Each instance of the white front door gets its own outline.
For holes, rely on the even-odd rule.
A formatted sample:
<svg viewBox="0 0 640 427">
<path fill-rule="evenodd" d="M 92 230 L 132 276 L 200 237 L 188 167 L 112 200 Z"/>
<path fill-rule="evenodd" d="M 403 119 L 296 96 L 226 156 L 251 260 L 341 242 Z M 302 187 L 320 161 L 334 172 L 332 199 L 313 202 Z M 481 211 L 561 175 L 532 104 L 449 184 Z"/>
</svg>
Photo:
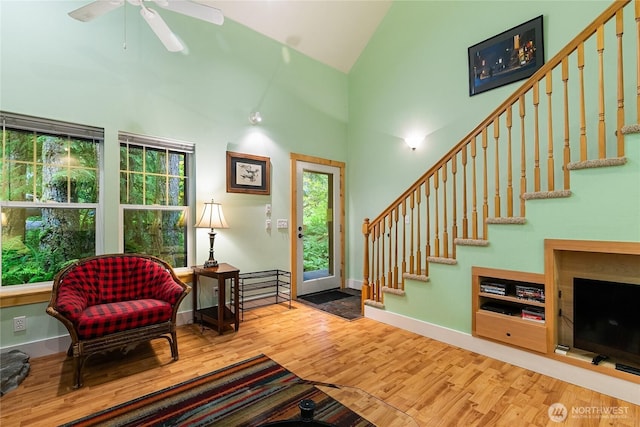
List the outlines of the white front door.
<svg viewBox="0 0 640 427">
<path fill-rule="evenodd" d="M 296 172 L 296 223 L 297 227 L 294 231 L 297 241 L 296 250 L 297 296 L 341 287 L 341 228 L 339 214 L 342 210 L 340 194 L 340 168 L 334 166 L 297 161 Z"/>
</svg>

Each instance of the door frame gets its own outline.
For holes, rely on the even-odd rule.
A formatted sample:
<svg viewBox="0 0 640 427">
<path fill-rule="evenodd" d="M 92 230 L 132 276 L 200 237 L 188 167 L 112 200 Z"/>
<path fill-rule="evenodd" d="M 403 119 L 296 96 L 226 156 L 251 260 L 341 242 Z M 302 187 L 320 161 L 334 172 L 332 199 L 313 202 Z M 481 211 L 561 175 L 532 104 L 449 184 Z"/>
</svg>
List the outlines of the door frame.
<svg viewBox="0 0 640 427">
<path fill-rule="evenodd" d="M 291 296 L 293 300 L 297 299 L 298 267 L 297 252 L 297 230 L 298 226 L 297 219 L 298 215 L 297 202 L 297 191 L 298 187 L 297 176 L 297 162 L 303 162 L 339 168 L 339 203 L 337 219 L 339 230 L 339 236 L 340 256 L 339 265 L 340 269 L 339 274 L 340 289 L 345 288 L 345 181 L 345 163 L 296 153 L 290 153 L 290 161 L 291 165 L 290 170 L 291 175 L 290 202 L 291 211 L 290 216 L 291 220 L 290 229 L 290 258 L 291 280 Z"/>
</svg>

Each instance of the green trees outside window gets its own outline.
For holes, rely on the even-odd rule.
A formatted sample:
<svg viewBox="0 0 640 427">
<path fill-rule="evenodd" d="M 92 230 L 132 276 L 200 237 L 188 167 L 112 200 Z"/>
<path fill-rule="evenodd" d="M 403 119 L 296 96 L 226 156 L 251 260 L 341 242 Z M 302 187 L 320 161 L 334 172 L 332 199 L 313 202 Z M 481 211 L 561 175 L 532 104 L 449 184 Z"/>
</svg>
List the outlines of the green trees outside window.
<svg viewBox="0 0 640 427">
<path fill-rule="evenodd" d="M 50 281 L 59 269 L 79 258 L 95 255 L 96 227 L 96 213 L 99 190 L 99 141 L 19 129 L 3 128 L 0 161 L 0 204 L 2 219 L 1 245 L 2 249 L 2 286 Z"/>
<path fill-rule="evenodd" d="M 303 272 L 330 270 L 330 238 L 329 227 L 332 220 L 329 215 L 330 181 L 328 174 L 304 171 L 303 176 L 303 222 L 304 230 L 303 251 Z"/>
<path fill-rule="evenodd" d="M 175 267 L 187 267 L 187 225 L 185 219 L 187 215 L 187 153 L 161 148 L 134 145 L 124 142 L 120 146 L 120 201 L 123 208 L 123 237 L 124 251 L 128 253 L 141 253 L 153 255 L 165 260 Z"/>
<path fill-rule="evenodd" d="M 3 286 L 51 281 L 60 269 L 78 259 L 95 255 L 98 249 L 95 244 L 102 239 L 97 225 L 102 211 L 99 203 L 100 161 L 104 131 L 102 129 L 32 117 L 0 112 L 2 127 L 0 150 L 1 276 Z M 151 144 L 131 144 L 121 139 L 120 150 L 120 205 L 123 213 L 121 227 L 124 251 L 151 254 L 166 260 L 174 267 L 187 267 L 188 170 L 187 161 L 194 148 L 191 144 L 153 140 Z M 145 141 L 148 137 L 133 137 Z"/>
</svg>

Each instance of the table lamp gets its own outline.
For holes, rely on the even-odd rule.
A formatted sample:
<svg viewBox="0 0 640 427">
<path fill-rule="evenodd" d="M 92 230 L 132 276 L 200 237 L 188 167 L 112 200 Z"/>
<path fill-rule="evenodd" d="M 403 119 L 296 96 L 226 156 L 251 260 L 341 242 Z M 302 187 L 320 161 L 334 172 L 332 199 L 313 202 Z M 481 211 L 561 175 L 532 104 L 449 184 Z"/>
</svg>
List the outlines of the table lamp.
<svg viewBox="0 0 640 427">
<path fill-rule="evenodd" d="M 212 198 L 211 202 L 204 202 L 204 209 L 201 218 L 195 225 L 196 228 L 210 228 L 209 235 L 210 244 L 209 255 L 209 259 L 203 264 L 204 268 L 218 267 L 218 263 L 214 256 L 214 242 L 216 234 L 215 231 L 216 228 L 229 228 L 224 216 L 221 204 L 219 203 L 215 203 Z"/>
</svg>

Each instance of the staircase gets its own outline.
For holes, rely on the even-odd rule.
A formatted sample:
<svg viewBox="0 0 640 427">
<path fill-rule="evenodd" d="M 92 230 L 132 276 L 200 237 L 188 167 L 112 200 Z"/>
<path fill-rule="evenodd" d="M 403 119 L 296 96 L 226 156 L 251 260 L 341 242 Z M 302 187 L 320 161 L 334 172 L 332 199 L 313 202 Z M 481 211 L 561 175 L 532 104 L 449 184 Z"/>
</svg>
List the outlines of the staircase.
<svg viewBox="0 0 640 427">
<path fill-rule="evenodd" d="M 362 304 L 385 310 L 385 295 L 403 296 L 420 306 L 429 297 L 433 305 L 449 304 L 444 293 L 408 294 L 407 282 L 413 289 L 420 289 L 420 284 L 433 280 L 432 269 L 454 268 L 456 273 L 442 272 L 441 281 L 454 274 L 470 277 L 469 269 L 481 259 L 489 259 L 500 268 L 499 254 L 515 249 L 505 242 L 502 248 L 492 246 L 490 236 L 501 236 L 495 242 L 517 241 L 516 250 L 522 250 L 522 239 L 531 238 L 533 228 L 538 239 L 530 242 L 534 249 L 523 249 L 522 269 L 541 269 L 544 243 L 539 230 L 549 227 L 549 237 L 598 238 L 600 234 L 578 229 L 583 224 L 594 224 L 580 220 L 582 215 L 593 216 L 608 207 L 604 220 L 619 228 L 611 239 L 640 240 L 637 223 L 640 210 L 638 154 L 640 111 L 640 0 L 616 1 L 541 68 L 380 214 L 372 220 L 364 219 L 364 258 Z M 613 198 L 607 188 L 629 185 L 633 193 L 626 202 Z M 470 321 L 463 317 L 448 325 L 445 319 L 439 324 L 468 332 Z M 626 216 L 621 223 L 617 218 L 616 205 L 635 213 L 636 223 Z M 603 197 L 584 202 L 584 195 L 605 184 Z M 626 143 L 634 142 L 631 168 L 627 163 Z M 582 180 L 583 195 L 575 194 L 574 178 Z M 547 220 L 556 210 L 569 213 L 554 221 Z M 449 291 L 448 295 L 468 296 L 469 290 Z M 585 169 L 607 170 L 612 172 L 586 174 Z M 625 13 L 635 18 L 636 26 L 624 20 Z M 573 208 L 558 208 L 559 203 L 572 204 Z"/>
</svg>

